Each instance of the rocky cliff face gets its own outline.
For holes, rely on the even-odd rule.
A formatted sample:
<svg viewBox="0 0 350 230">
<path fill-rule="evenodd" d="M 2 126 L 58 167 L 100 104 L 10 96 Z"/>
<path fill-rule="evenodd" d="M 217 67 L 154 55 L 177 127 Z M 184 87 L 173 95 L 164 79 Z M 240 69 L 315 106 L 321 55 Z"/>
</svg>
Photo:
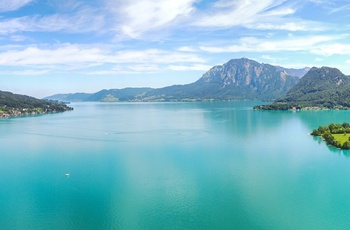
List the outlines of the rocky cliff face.
<svg viewBox="0 0 350 230">
<path fill-rule="evenodd" d="M 197 81 L 193 83 L 185 85 L 175 85 L 157 89 L 145 88 L 129 88 L 117 90 L 104 90 L 87 96 L 82 99 L 80 93 L 75 99 L 74 95 L 55 95 L 47 98 L 52 99 L 64 98 L 71 101 L 77 99 L 85 101 L 191 101 L 226 100 L 262 100 L 271 101 L 283 97 L 300 79 L 297 77 L 289 75 L 286 71 L 274 66 L 267 64 L 261 64 L 255 61 L 244 58 L 239 59 L 233 59 L 223 65 L 215 66 L 208 71 Z"/>
<path fill-rule="evenodd" d="M 204 83 L 218 83 L 223 88 L 229 88 L 243 90 L 254 95 L 258 99 L 275 99 L 282 96 L 299 81 L 298 77 L 288 75 L 287 72 L 269 64 L 261 64 L 255 61 L 244 58 L 240 59 L 234 59 L 220 66 L 215 66 L 203 75 L 198 81 Z"/>
<path fill-rule="evenodd" d="M 345 75 L 339 70 L 335 68 L 325 67 L 319 68 L 313 67 L 308 72 L 286 95 L 286 96 L 278 100 L 274 103 L 270 105 L 256 107 L 256 109 L 281 110 L 296 108 L 297 109 L 350 109 L 350 76 Z"/>
</svg>

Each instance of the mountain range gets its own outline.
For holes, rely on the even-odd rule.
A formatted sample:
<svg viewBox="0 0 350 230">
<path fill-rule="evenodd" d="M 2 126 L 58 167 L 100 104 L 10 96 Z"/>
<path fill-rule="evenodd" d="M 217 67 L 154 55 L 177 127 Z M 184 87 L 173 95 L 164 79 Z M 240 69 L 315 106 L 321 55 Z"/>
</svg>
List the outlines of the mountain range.
<svg viewBox="0 0 350 230">
<path fill-rule="evenodd" d="M 96 101 L 107 102 L 126 101 L 130 102 L 143 101 L 208 101 L 231 100 L 256 100 L 275 101 L 271 104 L 259 106 L 255 106 L 254 109 L 263 110 L 315 109 L 350 109 L 350 76 L 344 75 L 339 69 L 327 67 L 317 68 L 289 69 L 268 64 L 261 64 L 253 60 L 242 58 L 240 59 L 233 59 L 222 65 L 214 66 L 195 82 L 184 85 L 175 85 L 157 89 L 149 88 L 131 88 L 102 90 L 96 93 L 86 93 L 58 94 L 47 97 L 43 100 L 23 95 L 14 94 L 10 92 L 0 91 L 0 117 L 6 117 L 67 111 L 72 109 L 65 104 L 59 101 L 71 102 L 84 101 Z"/>
<path fill-rule="evenodd" d="M 269 105 L 257 106 L 254 109 L 273 110 L 303 109 L 346 109 L 350 108 L 350 76 L 345 75 L 339 70 L 335 68 L 325 67 L 317 68 L 313 66 L 307 73 L 296 85 L 291 88 L 285 96 L 277 100 L 273 103 Z"/>
<path fill-rule="evenodd" d="M 86 93 L 58 94 L 47 97 L 45 99 L 74 102 L 81 101 L 98 101 L 105 102 L 128 101 L 202 101 L 229 100 L 255 100 L 272 101 L 285 96 L 288 91 L 299 82 L 301 77 L 308 71 L 307 67 L 303 69 L 289 69 L 268 64 L 262 64 L 246 58 L 233 59 L 222 65 L 214 66 L 195 82 L 184 85 L 175 85 L 162 88 L 131 88 L 102 90 L 98 92 L 90 94 Z"/>
</svg>

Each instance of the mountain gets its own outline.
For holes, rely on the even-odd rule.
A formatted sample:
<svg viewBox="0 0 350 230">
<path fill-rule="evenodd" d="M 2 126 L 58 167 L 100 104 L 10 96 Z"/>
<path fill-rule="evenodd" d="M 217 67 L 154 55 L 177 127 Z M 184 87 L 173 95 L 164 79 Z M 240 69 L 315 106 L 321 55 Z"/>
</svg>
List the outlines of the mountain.
<svg viewBox="0 0 350 230">
<path fill-rule="evenodd" d="M 49 99 L 56 99 L 66 101 L 73 101 L 77 100 L 84 101 L 197 101 L 220 100 L 240 100 L 244 99 L 255 100 L 264 100 L 269 101 L 274 100 L 283 96 L 299 81 L 298 77 L 289 75 L 286 71 L 274 66 L 267 64 L 261 64 L 255 61 L 244 58 L 239 59 L 233 59 L 222 65 L 214 66 L 199 79 L 194 83 L 183 85 L 175 85 L 157 89 L 147 88 L 133 88 L 119 89 L 103 90 L 91 95 L 74 94 L 62 95 L 54 95 L 46 98 Z"/>
<path fill-rule="evenodd" d="M 301 69 L 287 68 L 286 68 L 279 66 L 275 66 L 279 69 L 286 72 L 288 74 L 292 76 L 298 76 L 296 77 L 302 78 L 310 69 L 309 67 L 305 67 Z"/>
<path fill-rule="evenodd" d="M 49 97 L 43 98 L 45 99 L 52 100 L 56 100 L 70 102 L 74 102 L 85 101 L 88 97 L 92 95 L 93 94 L 85 93 L 72 93 L 68 94 L 56 94 Z"/>
<path fill-rule="evenodd" d="M 343 109 L 350 108 L 350 76 L 345 75 L 339 70 L 335 68 L 325 67 L 319 68 L 313 67 L 308 72 L 295 86 L 290 89 L 286 96 L 279 99 L 271 105 L 257 106 L 256 109 L 292 109 L 293 107 L 303 109 L 317 108 L 320 109 Z"/>
<path fill-rule="evenodd" d="M 143 95 L 150 91 L 155 89 L 149 88 L 126 88 L 122 89 L 117 89 L 103 90 L 93 94 L 89 96 L 84 100 L 89 101 L 93 101 L 110 102 L 125 101 L 129 101 L 142 100 Z"/>
<path fill-rule="evenodd" d="M 285 72 L 280 70 L 274 66 L 267 64 L 261 64 L 255 61 L 244 58 L 240 59 L 234 59 L 222 65 L 215 66 L 208 71 L 197 81 L 193 83 L 185 85 L 177 85 L 154 90 L 149 92 L 144 95 L 144 99 L 155 100 L 174 101 L 184 100 L 188 101 L 219 100 L 240 100 L 244 99 L 257 100 L 272 100 L 282 96 L 294 85 L 300 80 L 296 77 L 290 76 Z"/>
<path fill-rule="evenodd" d="M 73 110 L 65 104 L 60 102 L 55 101 L 41 100 L 30 96 L 14 94 L 10 92 L 0 91 L 0 118 L 5 118 L 9 117 L 36 114 L 40 114 L 60 112 L 67 111 L 67 110 Z"/>
<path fill-rule="evenodd" d="M 95 93 L 81 93 L 61 94 L 57 94 L 47 97 L 43 98 L 45 99 L 52 100 L 56 100 L 70 102 L 93 101 L 109 102 L 126 101 L 142 101 L 142 98 L 144 94 L 155 89 L 149 88 L 126 88 L 122 89 L 113 89 L 107 90 L 105 89 Z"/>
</svg>

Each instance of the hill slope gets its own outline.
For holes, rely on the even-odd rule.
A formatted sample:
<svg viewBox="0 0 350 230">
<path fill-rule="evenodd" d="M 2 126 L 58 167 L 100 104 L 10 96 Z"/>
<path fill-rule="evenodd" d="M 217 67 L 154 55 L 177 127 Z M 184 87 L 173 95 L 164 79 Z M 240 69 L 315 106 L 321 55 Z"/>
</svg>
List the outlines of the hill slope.
<svg viewBox="0 0 350 230">
<path fill-rule="evenodd" d="M 240 59 L 234 59 L 222 65 L 215 66 L 207 72 L 197 81 L 193 83 L 185 85 L 177 85 L 154 90 L 149 92 L 144 95 L 144 100 L 152 100 L 159 99 L 167 101 L 178 100 L 200 101 L 205 100 L 240 100 L 244 99 L 257 100 L 272 100 L 282 96 L 293 86 L 299 81 L 299 78 L 288 75 L 285 71 L 280 70 L 274 66 L 267 64 L 261 64 L 255 61 L 244 58 Z"/>
<path fill-rule="evenodd" d="M 263 100 L 270 101 L 284 96 L 290 88 L 298 82 L 300 78 L 289 75 L 283 70 L 277 67 L 267 64 L 261 64 L 255 61 L 244 58 L 239 59 L 233 59 L 223 65 L 215 66 L 203 75 L 200 79 L 193 83 L 184 85 L 175 85 L 157 89 L 145 88 L 129 88 L 123 89 L 103 90 L 91 95 L 85 95 L 81 98 L 81 94 L 74 96 L 75 95 L 56 95 L 46 98 L 51 99 L 60 99 L 72 101 L 80 98 L 81 101 L 196 101 L 219 100 L 240 100 L 244 99 L 257 100 Z"/>
<path fill-rule="evenodd" d="M 301 108 L 309 108 L 311 107 L 323 109 L 343 109 L 350 108 L 350 76 L 345 76 L 342 72 L 335 68 L 325 67 L 319 68 L 313 67 L 300 81 L 298 84 L 291 88 L 291 89 L 286 96 L 278 100 L 273 104 L 264 106 L 256 107 L 256 109 L 291 109 L 294 107 Z"/>
<path fill-rule="evenodd" d="M 153 90 L 155 89 L 149 88 L 126 88 L 122 89 L 111 89 L 107 90 L 105 89 L 95 93 L 81 93 L 61 94 L 57 94 L 47 97 L 43 98 L 46 99 L 51 100 L 55 100 L 71 102 L 96 101 L 106 102 L 129 101 L 142 101 L 142 99 L 143 95 L 149 91 Z"/>
<path fill-rule="evenodd" d="M 15 116 L 20 116 L 34 114 L 38 114 L 51 113 L 67 111 L 73 109 L 62 103 L 51 101 L 37 99 L 33 97 L 22 95 L 14 94 L 10 92 L 0 91 L 0 118 L 3 118 Z"/>
<path fill-rule="evenodd" d="M 57 94 L 47 97 L 43 98 L 49 100 L 56 100 L 68 102 L 76 102 L 85 101 L 88 97 L 92 95 L 93 94 L 85 93 L 72 93 L 68 94 Z"/>
</svg>

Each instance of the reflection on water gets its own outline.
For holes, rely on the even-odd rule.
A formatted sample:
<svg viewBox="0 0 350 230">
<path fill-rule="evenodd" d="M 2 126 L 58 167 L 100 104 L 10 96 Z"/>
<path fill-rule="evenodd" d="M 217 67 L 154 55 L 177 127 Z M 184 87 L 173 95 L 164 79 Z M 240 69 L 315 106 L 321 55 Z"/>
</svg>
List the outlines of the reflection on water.
<svg viewBox="0 0 350 230">
<path fill-rule="evenodd" d="M 308 135 L 312 130 L 320 125 L 349 121 L 348 111 L 302 111 L 298 112 L 254 111 L 252 107 L 260 102 L 239 102 L 189 103 L 73 103 L 75 110 L 71 112 L 44 116 L 0 120 L 1 165 L 0 170 L 0 227 L 6 229 L 231 229 L 343 229 L 348 226 L 348 219 L 350 184 L 344 178 L 350 171 L 347 151 L 330 148 L 318 138 Z"/>
</svg>

